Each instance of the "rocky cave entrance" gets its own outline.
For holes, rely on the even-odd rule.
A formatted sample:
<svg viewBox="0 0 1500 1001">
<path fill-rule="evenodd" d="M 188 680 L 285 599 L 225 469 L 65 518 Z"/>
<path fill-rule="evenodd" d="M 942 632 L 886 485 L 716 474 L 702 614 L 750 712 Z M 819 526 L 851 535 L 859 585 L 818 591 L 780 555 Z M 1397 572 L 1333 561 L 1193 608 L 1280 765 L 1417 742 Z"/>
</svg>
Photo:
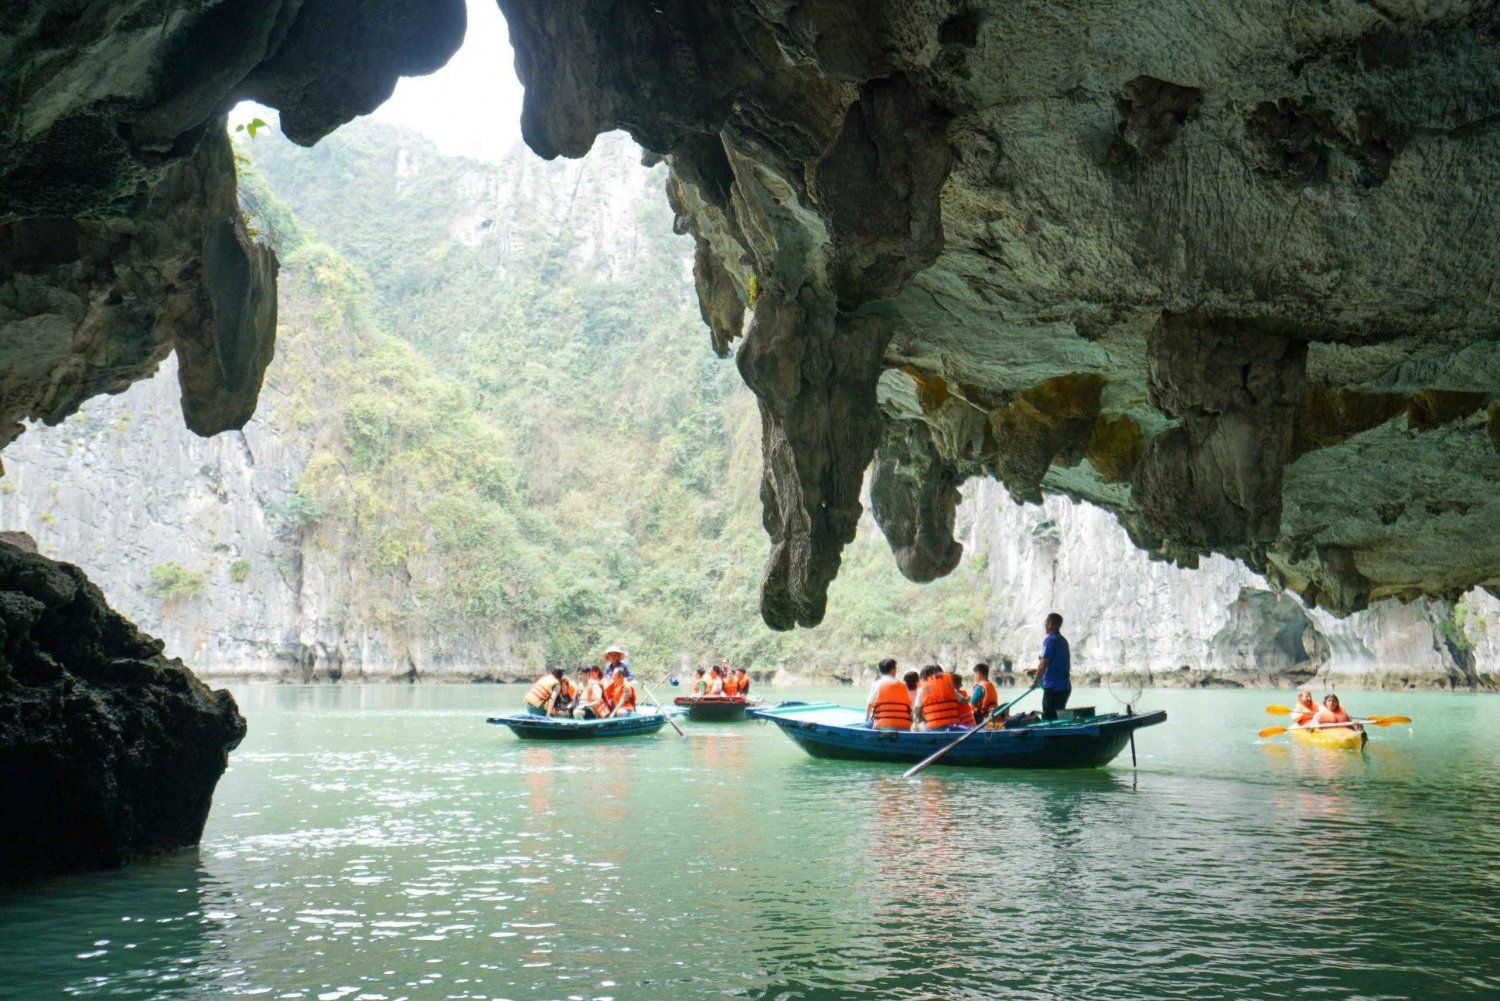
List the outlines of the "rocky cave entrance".
<svg viewBox="0 0 1500 1001">
<path fill-rule="evenodd" d="M 1095 12 L 1016 19 L 995 6 L 809 3 L 774 11 L 752 3 L 626 2 L 601 16 L 590 3 L 501 0 L 524 87 L 523 138 L 541 157 L 582 156 L 603 132 L 622 129 L 668 166 L 675 224 L 695 239 L 694 274 L 703 322 L 758 399 L 764 527 L 772 542 L 759 611 L 775 629 L 817 625 L 861 516 L 866 471 L 874 516 L 909 579 L 935 580 L 959 566 L 959 485 L 994 477 L 1019 501 L 1060 494 L 1113 512 L 1139 548 L 1189 566 L 1221 553 L 1331 613 L 1500 586 L 1500 305 L 1485 254 L 1500 233 L 1500 208 L 1482 195 L 1500 178 L 1500 15 L 1482 6 L 1450 14 L 1311 7 L 1256 22 Z M 186 425 L 204 436 L 243 426 L 253 413 L 276 338 L 275 256 L 247 233 L 223 118 L 241 98 L 278 108 L 287 135 L 308 144 L 382 103 L 397 78 L 442 66 L 464 37 L 462 3 L 206 0 L 176 12 L 121 1 L 79 11 L 32 4 L 3 14 L 0 62 L 15 91 L 0 120 L 0 304 L 7 364 L 0 376 L 4 445 L 30 420 L 57 423 L 92 396 L 121 391 L 175 353 Z M 7 551 L 5 710 L 7 801 L 28 801 L 37 775 L 75 752 L 57 692 L 103 736 L 161 691 L 161 719 L 180 711 L 204 722 L 194 780 L 142 791 L 123 782 L 89 820 L 117 846 L 179 844 L 240 732 L 237 715 L 104 607 L 95 590 L 40 557 Z M 83 806 L 57 799 L 51 824 Z M 141 818 L 176 813 L 165 834 Z"/>
</svg>

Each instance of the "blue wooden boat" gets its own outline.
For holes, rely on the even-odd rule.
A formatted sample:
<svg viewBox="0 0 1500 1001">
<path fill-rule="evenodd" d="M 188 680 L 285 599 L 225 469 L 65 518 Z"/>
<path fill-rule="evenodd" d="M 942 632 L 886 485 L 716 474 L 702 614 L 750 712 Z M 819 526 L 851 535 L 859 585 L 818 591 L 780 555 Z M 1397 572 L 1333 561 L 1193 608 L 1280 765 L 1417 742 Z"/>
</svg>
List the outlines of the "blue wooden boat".
<svg viewBox="0 0 1500 1001">
<path fill-rule="evenodd" d="M 1116 713 L 1036 723 L 1013 729 L 986 730 L 970 737 L 942 758 L 938 764 L 977 767 L 1060 768 L 1093 768 L 1108 764 L 1125 748 L 1133 731 L 1165 722 L 1165 710 L 1127 715 Z M 907 731 L 875 730 L 867 727 L 863 710 L 823 702 L 749 709 L 747 716 L 776 724 L 790 738 L 814 757 L 848 760 L 899 763 L 918 763 L 962 735 L 961 731 Z"/>
<path fill-rule="evenodd" d="M 486 719 L 488 723 L 508 726 L 518 738 L 536 740 L 591 740 L 638 735 L 653 734 L 667 724 L 667 716 L 653 709 L 633 715 L 591 720 L 557 717 L 537 716 L 523 711 Z"/>
</svg>

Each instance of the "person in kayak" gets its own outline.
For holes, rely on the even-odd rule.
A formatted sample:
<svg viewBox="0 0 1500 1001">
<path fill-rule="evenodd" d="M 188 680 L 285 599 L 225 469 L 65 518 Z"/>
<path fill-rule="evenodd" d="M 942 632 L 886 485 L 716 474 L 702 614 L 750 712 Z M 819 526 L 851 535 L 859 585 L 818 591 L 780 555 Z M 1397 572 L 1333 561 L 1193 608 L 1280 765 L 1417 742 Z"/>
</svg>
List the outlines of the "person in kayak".
<svg viewBox="0 0 1500 1001">
<path fill-rule="evenodd" d="M 950 677 L 939 665 L 929 665 L 921 671 L 921 682 L 916 711 L 921 718 L 924 730 L 932 731 L 958 727 L 960 723 L 959 699 Z"/>
<path fill-rule="evenodd" d="M 1047 616 L 1044 625 L 1045 632 L 1041 654 L 1037 666 L 1028 673 L 1042 689 L 1042 720 L 1055 720 L 1061 710 L 1065 709 L 1071 693 L 1070 664 L 1070 650 L 1068 642 L 1060 632 L 1064 618 L 1054 611 Z"/>
<path fill-rule="evenodd" d="M 1309 723 L 1319 710 L 1318 706 L 1314 701 L 1310 690 L 1303 689 L 1298 691 L 1296 704 L 1292 710 L 1292 725 L 1303 726 Z"/>
<path fill-rule="evenodd" d="M 1337 696 L 1331 693 L 1324 697 L 1323 704 L 1313 716 L 1307 726 L 1316 726 L 1334 724 L 1345 724 L 1355 731 L 1363 732 L 1363 727 L 1356 723 L 1352 722 L 1350 715 L 1343 709 Z"/>
<path fill-rule="evenodd" d="M 999 706 L 997 688 L 990 679 L 990 669 L 987 663 L 978 663 L 973 670 L 973 684 L 970 699 L 977 719 L 983 720 Z"/>
<path fill-rule="evenodd" d="M 881 661 L 878 668 L 879 673 L 871 688 L 866 708 L 868 725 L 873 729 L 910 730 L 912 725 L 912 707 L 910 693 L 904 681 L 897 677 L 897 663 L 894 659 L 888 658 Z"/>
<path fill-rule="evenodd" d="M 528 691 L 525 697 L 526 710 L 529 715 L 546 716 L 552 714 L 567 682 L 565 678 L 565 670 L 561 667 L 554 667 L 535 682 Z"/>
</svg>

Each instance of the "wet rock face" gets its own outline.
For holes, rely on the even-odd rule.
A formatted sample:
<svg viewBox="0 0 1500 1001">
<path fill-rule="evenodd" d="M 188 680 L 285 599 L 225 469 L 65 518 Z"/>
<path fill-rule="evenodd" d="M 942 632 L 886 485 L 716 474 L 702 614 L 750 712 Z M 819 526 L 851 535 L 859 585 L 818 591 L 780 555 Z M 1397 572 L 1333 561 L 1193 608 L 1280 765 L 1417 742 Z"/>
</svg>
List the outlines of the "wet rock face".
<svg viewBox="0 0 1500 1001">
<path fill-rule="evenodd" d="M 115 866 L 132 856 L 197 844 L 227 755 L 245 736 L 245 724 L 227 691 L 212 692 L 179 661 L 161 657 L 162 643 L 141 633 L 113 611 L 79 569 L 0 542 L 0 801 L 7 805 L 0 813 L 0 881 L 30 878 L 67 870 Z"/>
<path fill-rule="evenodd" d="M 764 499 L 773 550 L 763 610 L 772 626 L 815 623 L 852 514 L 848 484 L 873 458 L 875 506 L 904 571 L 921 581 L 952 565 L 952 490 L 970 476 L 998 477 L 1018 500 L 1059 492 L 1115 511 L 1138 545 L 1189 567 L 1211 552 L 1229 555 L 1340 614 L 1388 597 L 1445 596 L 1500 583 L 1500 499 L 1480 487 L 1500 474 L 1495 403 L 1500 391 L 1500 312 L 1486 255 L 1500 233 L 1500 208 L 1482 194 L 1500 181 L 1500 12 L 1492 5 L 1244 4 L 1215 12 L 1174 0 L 1119 7 L 1074 1 L 1018 13 L 1009 4 L 822 0 L 791 5 L 625 1 L 600 20 L 585 0 L 503 0 L 526 89 L 525 137 L 542 156 L 581 154 L 599 131 L 622 127 L 672 164 L 679 225 L 700 241 L 695 271 L 716 350 L 744 337 L 739 366 L 762 403 L 767 435 Z M 874 399 L 867 364 L 831 365 L 879 347 Z"/>
<path fill-rule="evenodd" d="M 7 99 L 0 111 L 0 339 L 6 362 L 0 373 L 0 447 L 14 439 L 24 418 L 58 423 L 91 396 L 120 390 L 151 373 L 174 348 L 181 357 L 182 406 L 187 426 L 204 436 L 243 426 L 253 411 L 265 368 L 273 355 L 276 257 L 252 241 L 241 220 L 223 116 L 238 99 L 254 98 L 283 109 L 283 131 L 307 144 L 387 99 L 399 74 L 430 72 L 445 61 L 463 37 L 462 0 L 373 0 L 199 0 L 169 5 L 136 0 L 81 5 L 46 0 L 8 6 L 0 15 L 0 78 L 7 82 Z"/>
</svg>

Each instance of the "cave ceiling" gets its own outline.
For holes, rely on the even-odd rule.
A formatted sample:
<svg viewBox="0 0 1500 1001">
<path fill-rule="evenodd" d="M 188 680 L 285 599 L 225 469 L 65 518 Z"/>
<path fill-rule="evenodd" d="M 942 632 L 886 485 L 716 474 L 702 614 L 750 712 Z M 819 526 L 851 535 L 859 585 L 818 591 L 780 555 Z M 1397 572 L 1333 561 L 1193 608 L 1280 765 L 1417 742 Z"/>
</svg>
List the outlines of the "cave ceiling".
<svg viewBox="0 0 1500 1001">
<path fill-rule="evenodd" d="M 1457 0 L 926 2 L 919 0 L 502 0 L 524 88 L 523 137 L 541 157 L 583 156 L 600 133 L 621 128 L 671 167 L 668 196 L 695 245 L 694 276 L 713 348 L 734 360 L 760 403 L 764 523 L 771 543 L 760 612 L 776 628 L 816 624 L 867 497 L 904 573 L 916 581 L 947 574 L 964 556 L 952 530 L 960 485 L 971 476 L 997 477 L 1019 501 L 1057 492 L 1113 510 L 1139 547 L 1189 566 L 1208 553 L 1231 555 L 1314 603 L 1344 613 L 1379 599 L 1500 588 L 1500 120 L 1500 4 Z M 246 97 L 279 108 L 287 135 L 306 144 L 382 102 L 400 75 L 433 71 L 458 47 L 465 21 L 459 0 L 203 0 L 179 4 L 110 0 L 11 5 L 0 21 L 0 307 L 0 445 L 28 418 L 57 422 L 92 395 L 121 389 L 179 351 L 186 423 L 201 434 L 244 424 L 274 346 L 276 261 L 240 224 L 223 115 Z"/>
</svg>

